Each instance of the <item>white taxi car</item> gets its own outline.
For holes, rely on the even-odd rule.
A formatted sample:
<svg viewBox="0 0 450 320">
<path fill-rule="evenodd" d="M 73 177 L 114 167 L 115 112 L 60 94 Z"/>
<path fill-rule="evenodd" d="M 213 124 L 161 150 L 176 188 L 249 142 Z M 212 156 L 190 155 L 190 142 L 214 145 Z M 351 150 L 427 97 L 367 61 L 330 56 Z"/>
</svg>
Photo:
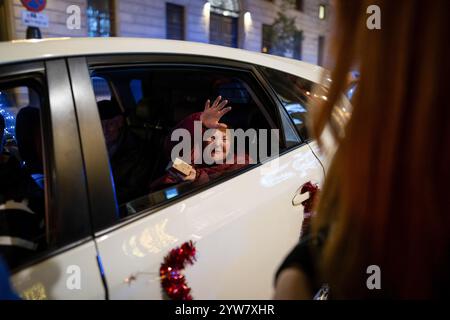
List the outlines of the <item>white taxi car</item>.
<svg viewBox="0 0 450 320">
<path fill-rule="evenodd" d="M 21 296 L 28 299 L 163 299 L 159 272 L 164 257 L 174 248 L 187 241 L 194 241 L 197 252 L 196 262 L 183 271 L 194 299 L 268 299 L 272 297 L 274 273 L 284 257 L 299 239 L 303 214 L 302 202 L 309 196 L 298 191 L 307 182 L 320 183 L 324 176 L 324 169 L 315 143 L 309 139 L 305 126 L 308 105 L 315 86 L 321 82 L 323 68 L 302 62 L 248 51 L 205 44 L 163 40 L 115 38 L 79 39 L 61 38 L 0 43 L 0 108 L 6 121 L 5 147 L 30 164 L 33 159 L 38 162 L 30 172 L 40 183 L 45 228 L 39 239 L 41 247 L 11 267 L 13 285 Z M 175 124 L 189 114 L 202 110 L 205 99 L 220 95 L 228 99 L 233 108 L 228 120 L 234 128 L 279 129 L 280 154 L 270 156 L 244 168 L 194 188 L 174 187 L 150 193 L 144 189 L 139 196 L 124 203 L 118 201 L 97 105 L 97 101 L 115 99 L 125 114 L 128 128 L 138 137 L 140 145 L 151 159 L 148 164 L 151 180 L 161 175 L 166 164 L 162 155 L 164 138 Z M 40 148 L 27 148 L 40 151 L 39 157 L 33 157 L 16 145 L 20 123 L 17 116 L 23 108 L 39 108 L 40 117 L 28 121 L 24 130 L 33 136 L 32 127 L 40 129 Z M 16 246 L 27 246 L 16 239 Z M 7 188 L 8 181 L 0 181 Z"/>
</svg>

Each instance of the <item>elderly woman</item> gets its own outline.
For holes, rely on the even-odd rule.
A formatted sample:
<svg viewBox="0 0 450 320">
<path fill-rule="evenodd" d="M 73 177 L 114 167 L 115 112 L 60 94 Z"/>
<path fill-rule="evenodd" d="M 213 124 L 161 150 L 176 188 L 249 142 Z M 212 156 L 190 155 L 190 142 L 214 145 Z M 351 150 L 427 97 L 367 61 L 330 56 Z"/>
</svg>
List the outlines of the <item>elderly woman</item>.
<svg viewBox="0 0 450 320">
<path fill-rule="evenodd" d="M 228 100 L 223 100 L 219 95 L 211 105 L 210 100 L 206 100 L 204 111 L 192 114 L 181 121 L 172 131 L 179 129 L 186 129 L 192 138 L 194 135 L 195 121 L 201 122 L 202 134 L 209 129 L 214 130 L 206 135 L 209 137 L 203 141 L 202 150 L 198 150 L 192 140 L 190 152 L 190 163 L 189 173 L 183 174 L 173 170 L 170 170 L 163 176 L 149 185 L 152 192 L 176 184 L 187 181 L 197 184 L 205 183 L 227 172 L 233 171 L 243 167 L 249 164 L 251 160 L 248 154 L 230 154 L 231 136 L 226 124 L 219 122 L 222 117 L 231 110 L 230 106 L 227 107 Z M 169 155 L 177 142 L 171 141 L 170 134 L 165 143 L 165 151 Z M 202 154 L 207 153 L 208 161 L 195 161 L 198 151 Z M 206 148 L 212 151 L 205 152 Z"/>
</svg>

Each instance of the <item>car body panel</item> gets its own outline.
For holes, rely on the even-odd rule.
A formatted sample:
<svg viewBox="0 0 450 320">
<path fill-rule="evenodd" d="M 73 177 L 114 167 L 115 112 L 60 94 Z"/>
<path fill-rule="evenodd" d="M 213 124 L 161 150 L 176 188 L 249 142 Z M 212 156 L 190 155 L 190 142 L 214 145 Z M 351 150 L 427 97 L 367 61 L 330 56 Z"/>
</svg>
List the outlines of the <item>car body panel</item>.
<svg viewBox="0 0 450 320">
<path fill-rule="evenodd" d="M 40 118 L 42 129 L 42 143 L 45 156 L 44 162 L 46 179 L 47 208 L 46 219 L 47 233 L 48 248 L 32 257 L 28 263 L 13 270 L 12 283 L 19 294 L 26 299 L 78 299 L 82 298 L 103 299 L 106 295 L 97 264 L 97 251 L 90 231 L 89 218 L 89 211 L 83 173 L 83 161 L 78 136 L 79 135 L 71 88 L 65 60 L 60 58 L 48 61 L 0 66 L 0 79 L 7 84 L 17 78 L 24 80 L 39 79 Z"/>
<path fill-rule="evenodd" d="M 159 268 L 169 251 L 186 241 L 192 240 L 196 243 L 197 259 L 193 266 L 187 267 L 185 274 L 195 299 L 268 299 L 272 298 L 273 278 L 277 268 L 287 253 L 299 239 L 302 220 L 303 206 L 292 206 L 292 199 L 301 185 L 307 181 L 320 182 L 323 177 L 323 172 L 318 161 L 310 151 L 308 146 L 304 144 L 296 149 L 227 181 L 120 228 L 97 239 L 98 246 L 103 262 L 111 299 L 163 299 L 159 276 Z"/>
<path fill-rule="evenodd" d="M 22 298 L 32 300 L 55 299 L 71 300 L 80 299 L 105 299 L 105 293 L 97 263 L 97 254 L 94 241 L 91 240 L 86 243 L 80 245 L 32 266 L 32 267 L 24 269 L 11 276 L 12 283 L 16 291 Z"/>
<path fill-rule="evenodd" d="M 209 44 L 175 40 L 155 39 L 123 38 L 56 38 L 50 39 L 17 40 L 8 42 L 0 42 L 0 64 L 13 63 L 24 61 L 49 59 L 59 57 L 82 56 L 109 54 L 150 54 L 154 53 L 163 54 L 188 55 L 205 56 L 239 61 L 273 68 L 290 74 L 299 75 L 306 79 L 317 83 L 321 83 L 322 73 L 326 70 L 321 67 L 300 61 L 286 58 L 238 49 Z"/>
</svg>

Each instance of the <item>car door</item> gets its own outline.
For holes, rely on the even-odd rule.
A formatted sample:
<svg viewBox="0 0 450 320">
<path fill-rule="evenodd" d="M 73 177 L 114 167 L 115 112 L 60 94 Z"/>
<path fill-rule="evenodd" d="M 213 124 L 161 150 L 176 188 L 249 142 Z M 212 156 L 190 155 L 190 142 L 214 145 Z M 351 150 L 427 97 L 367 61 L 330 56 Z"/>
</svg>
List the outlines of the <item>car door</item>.
<svg viewBox="0 0 450 320">
<path fill-rule="evenodd" d="M 22 168 L 26 178 L 32 177 L 37 183 L 33 185 L 43 204 L 43 232 L 38 239 L 19 240 L 18 234 L 25 234 L 28 227 L 24 221 L 11 220 L 11 225 L 2 225 L 2 230 L 11 230 L 12 234 L 2 234 L 2 251 L 7 244 L 13 250 L 39 239 L 39 245 L 37 251 L 28 251 L 21 259 L 20 263 L 15 263 L 11 273 L 11 281 L 16 292 L 24 299 L 105 299 L 105 291 L 100 272 L 95 244 L 93 240 L 89 218 L 89 211 L 77 124 L 72 95 L 65 59 L 25 63 L 0 66 L 0 92 L 2 96 L 9 95 L 0 106 L 1 111 L 6 115 L 11 124 L 7 129 L 9 135 L 5 145 L 11 158 L 18 157 L 22 162 Z M 25 218 L 29 215 L 41 214 L 32 207 L 30 197 L 20 206 L 10 199 L 1 205 L 0 213 L 4 216 L 11 213 L 20 214 Z M 40 148 L 42 155 L 38 161 L 42 161 L 43 172 L 32 171 L 29 159 L 30 148 L 26 149 L 26 143 L 40 141 Z M 24 134 L 30 136 L 34 134 L 33 127 L 39 128 L 37 140 L 19 140 L 19 136 Z M 17 184 L 12 181 L 0 181 L 3 190 L 8 190 Z M 11 266 L 11 259 L 17 256 L 15 253 L 4 257 L 5 262 Z M 1 220 L 3 224 L 9 221 Z"/>
<path fill-rule="evenodd" d="M 92 219 L 97 227 L 96 241 L 103 264 L 110 299 L 160 299 L 166 297 L 161 289 L 160 267 L 169 252 L 187 241 L 194 241 L 197 252 L 197 258 L 194 264 L 186 268 L 184 273 L 195 299 L 268 299 L 272 297 L 274 275 L 283 258 L 299 239 L 302 220 L 303 209 L 299 201 L 293 201 L 302 185 L 309 181 L 320 182 L 323 177 L 323 172 L 320 164 L 308 145 L 299 138 L 286 112 L 258 69 L 251 65 L 202 57 L 176 56 L 123 56 L 88 58 L 87 65 L 80 59 L 69 59 L 69 66 L 81 76 L 73 84 L 83 86 L 83 101 L 87 115 L 80 122 L 80 128 L 90 122 L 92 135 L 82 139 L 82 145 L 95 141 L 95 147 L 85 148 L 84 157 L 96 158 L 98 170 L 87 170 L 88 181 L 95 175 L 96 187 L 89 190 L 92 206 L 108 205 L 107 209 L 92 212 Z M 155 94 L 179 83 L 190 85 L 196 81 L 177 81 L 178 71 L 188 67 L 192 74 L 229 72 L 233 77 L 246 79 L 252 101 L 262 109 L 258 115 L 280 131 L 281 147 L 279 155 L 268 158 L 225 177 L 184 193 L 180 188 L 169 188 L 162 193 L 148 194 L 136 202 L 130 202 L 122 205 L 130 214 L 124 218 L 109 196 L 107 204 L 99 195 L 109 189 L 109 195 L 114 189 L 114 179 L 109 172 L 109 163 L 105 143 L 100 143 L 102 132 L 96 104 L 95 88 L 85 86 L 91 83 L 89 76 L 115 79 L 110 85 L 110 96 L 116 95 L 119 104 L 137 104 L 129 100 L 139 94 L 125 93 L 127 86 L 140 69 L 150 73 L 162 68 L 170 73 L 171 82 L 164 86 L 164 75 L 159 72 L 153 85 L 159 86 Z M 175 97 L 184 88 L 176 87 L 172 92 Z M 96 215 L 101 215 L 102 224 L 96 222 Z M 163 150 L 155 150 L 152 154 L 156 157 Z M 169 107 L 159 103 L 158 107 L 162 109 Z M 196 97 L 189 94 L 188 102 Z"/>
</svg>

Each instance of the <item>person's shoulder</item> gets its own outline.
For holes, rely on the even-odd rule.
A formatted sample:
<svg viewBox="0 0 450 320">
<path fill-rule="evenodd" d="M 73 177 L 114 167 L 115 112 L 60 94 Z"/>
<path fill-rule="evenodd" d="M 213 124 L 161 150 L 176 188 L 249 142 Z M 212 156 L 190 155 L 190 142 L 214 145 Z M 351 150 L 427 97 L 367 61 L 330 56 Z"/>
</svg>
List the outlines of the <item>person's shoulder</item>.
<svg viewBox="0 0 450 320">
<path fill-rule="evenodd" d="M 186 118 L 194 120 L 200 120 L 200 118 L 202 114 L 202 112 L 200 111 L 198 112 L 193 113 L 186 117 Z"/>
<path fill-rule="evenodd" d="M 202 112 L 197 112 L 190 114 L 183 118 L 180 122 L 177 127 L 184 127 L 188 125 L 188 124 L 190 125 L 195 122 L 200 120 Z"/>
</svg>

